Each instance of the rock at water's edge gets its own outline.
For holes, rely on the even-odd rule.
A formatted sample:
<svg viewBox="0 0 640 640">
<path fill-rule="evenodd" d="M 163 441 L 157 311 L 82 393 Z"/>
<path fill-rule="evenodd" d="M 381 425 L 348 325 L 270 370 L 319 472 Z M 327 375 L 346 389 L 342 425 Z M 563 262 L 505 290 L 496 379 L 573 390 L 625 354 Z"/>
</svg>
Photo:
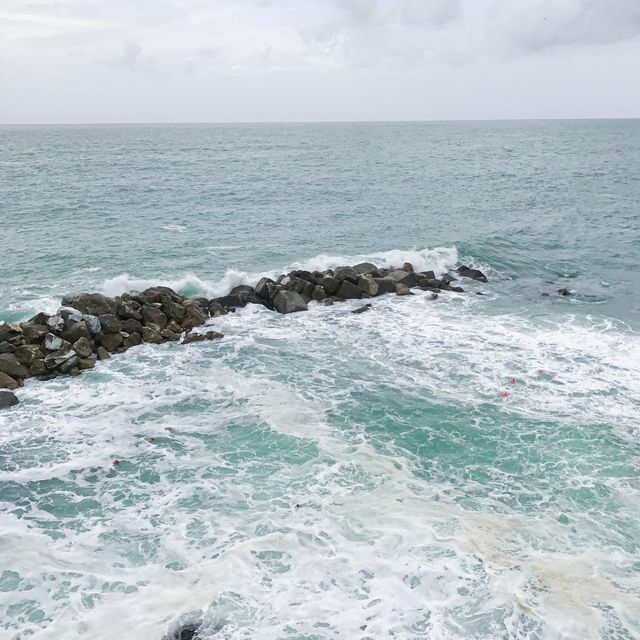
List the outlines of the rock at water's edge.
<svg viewBox="0 0 640 640">
<path fill-rule="evenodd" d="M 14 406 L 20 403 L 17 397 L 12 391 L 4 390 L 0 390 L 0 408 L 6 408 Z"/>
</svg>

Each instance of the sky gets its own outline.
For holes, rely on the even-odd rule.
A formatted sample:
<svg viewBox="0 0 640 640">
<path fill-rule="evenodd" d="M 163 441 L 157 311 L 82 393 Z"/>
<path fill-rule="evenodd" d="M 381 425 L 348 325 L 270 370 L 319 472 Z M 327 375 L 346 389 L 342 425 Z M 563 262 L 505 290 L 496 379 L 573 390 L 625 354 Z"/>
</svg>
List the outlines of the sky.
<svg viewBox="0 0 640 640">
<path fill-rule="evenodd" d="M 0 123 L 350 121 L 545 118 L 640 117 L 640 0 L 0 0 Z"/>
</svg>

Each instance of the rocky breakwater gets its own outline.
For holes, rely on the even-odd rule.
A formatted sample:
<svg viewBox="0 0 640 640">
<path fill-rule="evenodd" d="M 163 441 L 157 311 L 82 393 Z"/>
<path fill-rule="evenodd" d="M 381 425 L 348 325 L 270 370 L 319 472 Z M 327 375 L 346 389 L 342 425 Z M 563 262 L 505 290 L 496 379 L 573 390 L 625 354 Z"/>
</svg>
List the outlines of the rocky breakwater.
<svg viewBox="0 0 640 640">
<path fill-rule="evenodd" d="M 412 289 L 428 291 L 433 299 L 443 292 L 463 292 L 454 275 L 448 273 L 437 277 L 433 271 L 416 272 L 408 262 L 396 269 L 380 268 L 369 262 L 317 272 L 299 270 L 280 275 L 277 279 L 263 278 L 254 286 L 241 285 L 233 289 L 225 296 L 209 300 L 205 298 L 187 298 L 166 287 L 153 287 L 141 292 L 131 292 L 112 298 L 96 293 L 84 293 L 63 297 L 61 308 L 53 315 L 40 313 L 23 323 L 0 323 L 0 408 L 18 405 L 18 399 L 14 392 L 29 378 L 46 380 L 63 375 L 79 375 L 83 370 L 92 369 L 99 361 L 143 343 L 158 344 L 171 341 L 186 344 L 224 337 L 216 331 L 191 332 L 212 317 L 220 316 L 251 304 L 259 304 L 282 314 L 305 311 L 312 302 L 329 305 L 346 300 L 372 298 L 385 294 L 413 295 Z M 457 276 L 487 282 L 483 272 L 462 265 L 456 272 Z M 371 303 L 354 311 L 359 313 L 370 309 Z"/>
</svg>

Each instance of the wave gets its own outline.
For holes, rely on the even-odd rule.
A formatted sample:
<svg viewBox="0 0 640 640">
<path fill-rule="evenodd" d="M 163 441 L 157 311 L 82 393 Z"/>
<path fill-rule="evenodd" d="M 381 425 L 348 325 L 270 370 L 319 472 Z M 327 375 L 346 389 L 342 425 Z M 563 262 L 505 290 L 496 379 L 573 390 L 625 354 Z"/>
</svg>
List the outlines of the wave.
<svg viewBox="0 0 640 640">
<path fill-rule="evenodd" d="M 456 247 L 438 247 L 431 249 L 427 248 L 423 249 L 393 250 L 367 254 L 345 255 L 336 255 L 320 254 L 309 259 L 288 264 L 281 269 L 259 272 L 243 271 L 230 267 L 218 281 L 207 281 L 192 273 L 173 278 L 146 279 L 133 276 L 127 272 L 103 281 L 102 290 L 104 294 L 112 297 L 133 290 L 143 290 L 152 286 L 167 286 L 184 295 L 191 296 L 205 296 L 211 298 L 225 295 L 234 287 L 242 284 L 255 285 L 260 278 L 265 277 L 275 278 L 280 274 L 295 270 L 321 271 L 344 265 L 352 265 L 361 262 L 370 261 L 381 267 L 399 266 L 409 261 L 417 271 L 433 270 L 437 274 L 444 273 L 456 265 L 459 259 Z"/>
</svg>

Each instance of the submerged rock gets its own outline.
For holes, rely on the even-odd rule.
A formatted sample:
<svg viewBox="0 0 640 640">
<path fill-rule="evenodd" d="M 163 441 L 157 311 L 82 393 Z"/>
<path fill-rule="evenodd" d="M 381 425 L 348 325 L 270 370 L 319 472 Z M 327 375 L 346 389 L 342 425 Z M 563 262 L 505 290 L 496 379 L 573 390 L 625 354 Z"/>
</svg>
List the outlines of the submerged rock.
<svg viewBox="0 0 640 640">
<path fill-rule="evenodd" d="M 558 294 L 562 295 L 563 296 L 570 296 L 571 294 L 570 290 L 569 290 L 565 288 L 560 288 L 562 289 L 558 289 Z"/>
<path fill-rule="evenodd" d="M 358 314 L 363 313 L 370 310 L 370 309 L 372 305 L 369 303 L 361 307 L 355 309 L 350 312 L 353 314 Z"/>
<path fill-rule="evenodd" d="M 0 390 L 0 408 L 8 408 L 19 404 L 18 398 L 12 391 L 4 390 Z"/>
<path fill-rule="evenodd" d="M 182 339 L 182 344 L 188 344 L 196 342 L 200 342 L 210 340 L 220 339 L 224 337 L 224 335 L 218 332 L 214 331 L 209 331 L 205 333 L 189 333 Z"/>
</svg>

